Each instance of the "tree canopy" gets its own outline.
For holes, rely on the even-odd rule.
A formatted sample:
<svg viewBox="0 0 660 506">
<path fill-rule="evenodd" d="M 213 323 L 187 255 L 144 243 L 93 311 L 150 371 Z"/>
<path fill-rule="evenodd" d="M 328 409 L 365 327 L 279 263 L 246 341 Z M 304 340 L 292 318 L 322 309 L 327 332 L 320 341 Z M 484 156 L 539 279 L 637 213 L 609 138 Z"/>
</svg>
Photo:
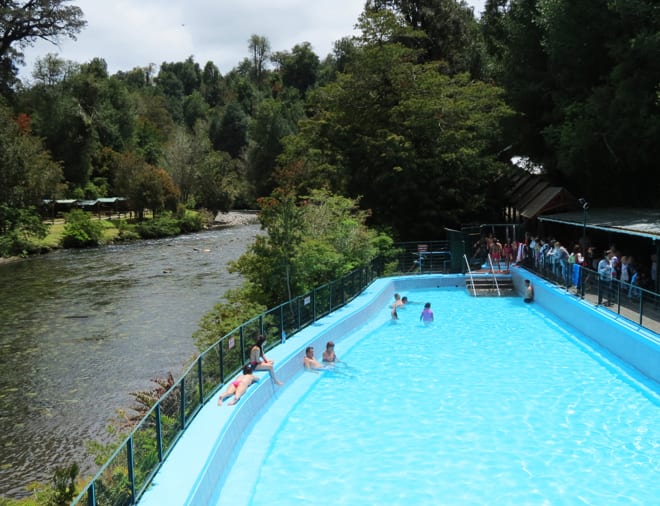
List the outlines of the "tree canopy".
<svg viewBox="0 0 660 506">
<path fill-rule="evenodd" d="M 0 95 L 8 95 L 16 81 L 17 65 L 23 64 L 23 49 L 40 39 L 55 43 L 63 37 L 68 37 L 75 40 L 77 34 L 86 24 L 82 11 L 78 6 L 68 5 L 71 0 L 29 0 L 23 1 L 3 0 L 0 5 Z"/>
<path fill-rule="evenodd" d="M 254 206 L 280 189 L 299 197 L 320 189 L 355 200 L 368 215 L 367 223 L 402 239 L 444 236 L 445 228 L 475 221 L 505 220 L 502 186 L 511 167 L 507 159 L 516 154 L 542 167 L 545 179 L 589 199 L 593 204 L 657 206 L 660 181 L 654 167 L 658 158 L 660 58 L 659 15 L 654 0 L 622 0 L 617 2 L 554 0 L 489 0 L 479 21 L 463 0 L 370 0 L 356 23 L 360 33 L 335 41 L 333 52 L 321 59 L 304 40 L 290 48 L 272 48 L 267 36 L 254 34 L 246 42 L 246 56 L 223 76 L 213 62 L 199 63 L 192 57 L 110 74 L 101 55 L 88 62 L 69 62 L 49 54 L 36 63 L 33 83 L 14 88 L 7 115 L 27 120 L 31 134 L 60 169 L 64 180 L 39 197 L 131 196 L 130 204 L 137 213 L 146 205 L 204 207 L 212 211 Z M 17 26 L 20 7 L 53 8 L 50 31 L 33 32 L 11 43 L 2 56 L 17 64 L 17 52 L 36 37 L 74 36 L 83 27 L 82 12 L 64 2 L 2 3 L 3 27 Z M 617 191 L 613 181 L 645 182 L 639 193 Z"/>
</svg>

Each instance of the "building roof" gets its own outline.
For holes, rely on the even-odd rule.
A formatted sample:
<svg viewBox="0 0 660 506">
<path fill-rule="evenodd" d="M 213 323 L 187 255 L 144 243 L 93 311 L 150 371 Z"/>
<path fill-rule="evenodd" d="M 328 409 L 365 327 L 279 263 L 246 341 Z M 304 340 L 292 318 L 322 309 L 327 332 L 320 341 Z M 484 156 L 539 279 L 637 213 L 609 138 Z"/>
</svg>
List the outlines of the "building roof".
<svg viewBox="0 0 660 506">
<path fill-rule="evenodd" d="M 506 193 L 507 199 L 522 217 L 529 219 L 537 218 L 541 213 L 574 208 L 577 204 L 577 199 L 564 188 L 559 186 L 551 186 L 542 176 L 521 170 L 513 175 Z"/>
<path fill-rule="evenodd" d="M 585 216 L 585 211 L 581 210 L 555 214 L 539 216 L 537 220 L 582 227 L 586 224 L 585 228 L 632 235 L 654 239 L 660 239 L 660 210 L 638 209 L 588 209 Z"/>
</svg>

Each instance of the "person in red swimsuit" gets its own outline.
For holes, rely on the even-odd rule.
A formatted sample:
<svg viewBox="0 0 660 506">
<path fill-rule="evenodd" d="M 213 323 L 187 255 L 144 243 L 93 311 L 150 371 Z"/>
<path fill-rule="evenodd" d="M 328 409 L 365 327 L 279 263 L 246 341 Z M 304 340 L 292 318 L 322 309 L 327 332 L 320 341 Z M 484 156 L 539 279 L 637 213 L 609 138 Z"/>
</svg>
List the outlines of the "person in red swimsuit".
<svg viewBox="0 0 660 506">
<path fill-rule="evenodd" d="M 256 375 L 252 374 L 252 367 L 250 364 L 246 364 L 243 368 L 243 374 L 239 376 L 228 385 L 226 391 L 220 395 L 217 403 L 220 407 L 224 400 L 233 396 L 234 398 L 228 405 L 235 405 L 251 384 L 256 383 L 259 379 Z"/>
</svg>

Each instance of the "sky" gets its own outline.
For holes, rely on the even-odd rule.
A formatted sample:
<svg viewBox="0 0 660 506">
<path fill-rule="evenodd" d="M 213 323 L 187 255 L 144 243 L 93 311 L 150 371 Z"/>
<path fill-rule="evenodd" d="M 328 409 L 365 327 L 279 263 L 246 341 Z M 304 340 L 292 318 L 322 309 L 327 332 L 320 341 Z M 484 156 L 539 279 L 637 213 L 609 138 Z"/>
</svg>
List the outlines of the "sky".
<svg viewBox="0 0 660 506">
<path fill-rule="evenodd" d="M 87 25 L 77 36 L 77 40 L 63 39 L 58 46 L 42 41 L 24 50 L 26 65 L 20 68 L 20 78 L 29 81 L 35 61 L 49 53 L 56 54 L 63 59 L 85 64 L 95 57 L 104 58 L 110 74 L 152 64 L 183 61 L 190 56 L 202 67 L 209 61 L 213 61 L 223 75 L 249 56 L 248 42 L 252 34 L 267 37 L 272 51 L 290 51 L 297 44 L 309 41 L 314 52 L 323 60 L 332 51 L 333 43 L 343 37 L 356 34 L 354 27 L 364 5 L 364 0 L 91 0 L 72 0 L 69 5 L 76 5 L 82 9 Z M 468 0 L 468 4 L 474 7 L 476 15 L 482 11 L 485 0 Z"/>
</svg>

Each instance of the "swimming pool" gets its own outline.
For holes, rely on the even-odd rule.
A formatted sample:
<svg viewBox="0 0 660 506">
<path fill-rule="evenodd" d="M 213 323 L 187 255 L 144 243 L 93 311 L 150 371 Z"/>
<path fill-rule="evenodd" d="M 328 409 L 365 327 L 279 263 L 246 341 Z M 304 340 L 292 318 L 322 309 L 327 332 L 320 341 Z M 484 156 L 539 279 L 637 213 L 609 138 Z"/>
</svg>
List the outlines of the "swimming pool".
<svg viewBox="0 0 660 506">
<path fill-rule="evenodd" d="M 386 304 L 375 313 L 369 323 L 337 344 L 337 354 L 352 367 L 338 372 L 304 373 L 296 377 L 245 434 L 233 467 L 220 480 L 213 503 L 258 506 L 264 504 L 516 504 L 655 504 L 660 496 L 660 405 L 657 386 L 580 336 L 565 330 L 558 320 L 537 305 L 525 305 L 520 298 L 473 298 L 463 289 L 444 288 L 406 291 L 413 304 L 399 311 L 399 321 L 391 322 Z M 424 302 L 430 301 L 437 320 L 427 327 L 418 321 Z"/>
</svg>

